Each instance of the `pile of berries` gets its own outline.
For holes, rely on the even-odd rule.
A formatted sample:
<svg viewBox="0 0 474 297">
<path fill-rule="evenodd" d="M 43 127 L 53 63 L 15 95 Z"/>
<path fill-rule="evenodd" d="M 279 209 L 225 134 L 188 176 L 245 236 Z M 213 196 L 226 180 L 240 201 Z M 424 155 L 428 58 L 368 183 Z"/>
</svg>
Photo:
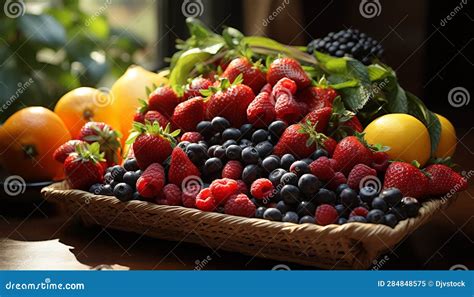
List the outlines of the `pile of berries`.
<svg viewBox="0 0 474 297">
<path fill-rule="evenodd" d="M 413 165 L 402 162 L 389 162 L 388 154 L 366 143 L 361 133 L 363 128 L 355 114 L 344 109 L 340 98 L 333 88 L 322 85 L 311 85 L 311 80 L 297 61 L 289 58 L 280 58 L 273 61 L 266 71 L 246 58 L 236 58 L 229 63 L 220 77 L 214 81 L 201 77 L 193 79 L 178 92 L 167 86 L 158 87 L 136 113 L 133 131 L 129 137 L 130 152 L 122 166 L 114 163 L 105 166 L 103 143 L 105 135 L 89 138 L 99 141 L 88 145 L 77 144 L 64 161 L 67 178 L 73 188 L 88 190 L 95 194 L 115 196 L 122 201 L 137 199 L 165 205 L 180 206 L 240 216 L 295 223 L 315 223 L 321 225 L 352 222 L 380 223 L 393 227 L 401 220 L 416 216 L 420 207 L 419 200 L 442 195 L 454 189 L 461 191 L 467 187 L 466 180 L 447 166 L 436 164 L 421 170 Z"/>
</svg>

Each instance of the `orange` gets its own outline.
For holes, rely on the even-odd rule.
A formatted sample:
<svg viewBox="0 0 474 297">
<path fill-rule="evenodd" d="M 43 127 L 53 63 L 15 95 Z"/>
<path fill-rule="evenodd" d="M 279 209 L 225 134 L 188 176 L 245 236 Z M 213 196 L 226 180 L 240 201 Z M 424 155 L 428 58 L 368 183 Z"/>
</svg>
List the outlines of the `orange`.
<svg viewBox="0 0 474 297">
<path fill-rule="evenodd" d="M 131 129 L 134 115 L 139 105 L 138 99 L 142 99 L 147 100 L 146 89 L 147 87 L 153 90 L 153 85 L 159 86 L 168 83 L 168 79 L 165 77 L 166 72 L 155 73 L 146 70 L 139 66 L 130 66 L 127 70 L 113 85 L 111 89 L 111 94 L 114 99 L 114 105 L 116 113 L 120 115 L 121 125 L 121 131 L 123 136 L 122 141 L 126 140 L 129 134 L 129 130 Z"/>
<path fill-rule="evenodd" d="M 43 181 L 55 179 L 59 179 L 63 177 L 63 165 L 53 159 L 52 155 L 55 150 L 65 142 L 71 139 L 71 135 L 60 117 L 48 109 L 41 107 L 28 107 L 18 111 L 8 118 L 4 125 L 0 127 L 0 158 L 3 165 L 10 174 L 17 175 L 28 181 Z"/>
<path fill-rule="evenodd" d="M 436 114 L 440 122 L 441 126 L 441 131 L 440 140 L 436 151 L 434 157 L 438 158 L 442 158 L 451 157 L 454 153 L 456 148 L 457 142 L 456 132 L 454 127 L 450 121 L 446 118 L 438 114 Z"/>
<path fill-rule="evenodd" d="M 114 97 L 100 90 L 88 87 L 79 87 L 65 94 L 57 103 L 54 111 L 63 121 L 73 138 L 77 138 L 82 127 L 86 122 L 91 121 L 104 122 L 109 125 L 115 130 L 120 131 L 120 116 L 116 115 L 113 105 Z"/>
</svg>

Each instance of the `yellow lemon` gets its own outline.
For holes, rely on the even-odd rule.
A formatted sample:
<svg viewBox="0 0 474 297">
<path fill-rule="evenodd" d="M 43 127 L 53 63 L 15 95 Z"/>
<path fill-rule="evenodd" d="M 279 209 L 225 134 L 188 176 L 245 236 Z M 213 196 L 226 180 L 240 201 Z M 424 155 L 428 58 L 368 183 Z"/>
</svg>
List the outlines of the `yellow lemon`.
<svg viewBox="0 0 474 297">
<path fill-rule="evenodd" d="M 439 143 L 436 151 L 434 157 L 439 158 L 443 158 L 452 156 L 455 152 L 457 141 L 455 128 L 449 120 L 442 116 L 438 114 L 436 114 L 441 124 L 441 134 Z"/>
<path fill-rule="evenodd" d="M 430 139 L 428 130 L 423 123 L 411 115 L 405 114 L 399 114 L 397 113 L 384 115 L 371 122 L 365 129 L 365 138 L 368 143 L 373 145 L 380 144 L 391 148 L 387 153 L 391 159 L 402 160 L 406 162 L 418 161 L 422 166 L 426 163 L 430 157 Z"/>
</svg>

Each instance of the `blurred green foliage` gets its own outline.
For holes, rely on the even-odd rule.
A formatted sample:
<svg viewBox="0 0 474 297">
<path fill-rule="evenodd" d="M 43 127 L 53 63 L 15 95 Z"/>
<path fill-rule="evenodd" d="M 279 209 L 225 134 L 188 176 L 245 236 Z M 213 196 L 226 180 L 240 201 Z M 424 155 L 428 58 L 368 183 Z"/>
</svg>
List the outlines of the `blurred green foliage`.
<svg viewBox="0 0 474 297">
<path fill-rule="evenodd" d="M 26 105 L 40 105 L 53 108 L 56 101 L 67 91 L 80 86 L 96 86 L 105 75 L 109 74 L 116 77 L 120 76 L 131 63 L 134 52 L 145 47 L 145 42 L 136 36 L 124 30 L 110 27 L 105 14 L 111 1 L 106 1 L 91 15 L 85 13 L 80 9 L 78 0 L 62 0 L 54 2 L 54 7 L 47 8 L 40 14 L 25 13 L 15 18 L 10 17 L 0 12 L 0 122 L 4 121 L 17 110 Z"/>
</svg>

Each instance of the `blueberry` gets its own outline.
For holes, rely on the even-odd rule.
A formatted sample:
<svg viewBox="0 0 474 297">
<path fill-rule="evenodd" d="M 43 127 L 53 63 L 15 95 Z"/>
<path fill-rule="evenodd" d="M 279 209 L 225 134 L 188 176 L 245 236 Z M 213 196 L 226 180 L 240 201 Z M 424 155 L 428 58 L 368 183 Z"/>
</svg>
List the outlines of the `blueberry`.
<svg viewBox="0 0 474 297">
<path fill-rule="evenodd" d="M 239 160 L 241 156 L 242 150 L 242 149 L 240 146 L 236 145 L 230 145 L 226 150 L 226 157 L 230 160 Z"/>
<path fill-rule="evenodd" d="M 302 161 L 309 165 L 310 164 L 311 164 L 313 160 L 309 158 L 305 158 L 300 161 Z"/>
<path fill-rule="evenodd" d="M 407 215 L 407 217 L 415 217 L 418 215 L 420 207 L 420 204 L 419 204 L 417 199 L 410 197 L 404 197 L 402 200 L 403 206 L 406 211 Z"/>
<path fill-rule="evenodd" d="M 259 143 L 268 140 L 268 137 L 269 135 L 267 131 L 263 129 L 257 129 L 252 135 L 251 139 L 253 143 Z"/>
<path fill-rule="evenodd" d="M 314 203 L 306 201 L 301 201 L 298 205 L 296 210 L 297 214 L 301 217 L 308 215 L 314 215 L 316 210 L 316 207 Z"/>
<path fill-rule="evenodd" d="M 378 209 L 384 212 L 386 212 L 388 210 L 388 206 L 384 199 L 383 199 L 379 197 L 375 197 L 377 198 L 374 198 L 371 204 L 371 207 L 374 209 Z"/>
<path fill-rule="evenodd" d="M 316 193 L 318 192 L 320 186 L 318 178 L 312 174 L 304 174 L 299 178 L 298 182 L 298 186 L 300 190 L 305 196 L 310 197 Z"/>
<path fill-rule="evenodd" d="M 259 154 L 257 150 L 253 147 L 247 147 L 242 150 L 241 158 L 242 156 L 242 161 L 246 164 L 257 164 L 259 159 Z"/>
<path fill-rule="evenodd" d="M 283 201 L 279 201 L 276 205 L 275 207 L 283 214 L 287 212 L 289 210 L 289 206 Z"/>
<path fill-rule="evenodd" d="M 391 207 L 388 213 L 391 213 L 395 215 L 399 221 L 404 220 L 408 217 L 406 209 L 401 205 L 399 205 Z"/>
<path fill-rule="evenodd" d="M 318 149 L 311 155 L 311 159 L 316 160 L 320 157 L 324 156 L 327 157 L 329 156 L 328 152 L 326 150 L 322 149 Z"/>
<path fill-rule="evenodd" d="M 222 147 L 226 149 L 230 146 L 233 145 L 237 145 L 237 142 L 234 140 L 225 140 L 227 141 L 223 142 Z"/>
<path fill-rule="evenodd" d="M 263 215 L 263 218 L 268 220 L 275 221 L 281 221 L 282 219 L 282 213 L 276 208 L 270 208 L 266 209 Z"/>
<path fill-rule="evenodd" d="M 356 222 L 365 223 L 367 222 L 366 218 L 365 218 L 361 216 L 352 216 L 346 221 L 349 222 Z"/>
<path fill-rule="evenodd" d="M 222 117 L 216 116 L 218 117 L 214 117 L 211 122 L 212 129 L 216 132 L 223 132 L 223 131 L 231 126 L 229 121 L 226 119 Z"/>
<path fill-rule="evenodd" d="M 400 203 L 402 198 L 403 198 L 403 195 L 399 189 L 395 188 L 390 188 L 382 191 L 382 193 L 378 196 L 385 200 L 386 203 L 390 206 L 394 206 Z"/>
<path fill-rule="evenodd" d="M 293 155 L 289 154 L 286 154 L 281 157 L 281 162 L 280 164 L 281 168 L 286 169 L 284 170 L 289 170 L 292 163 L 293 164 L 295 161 L 295 159 Z"/>
<path fill-rule="evenodd" d="M 105 185 L 99 183 L 95 183 L 97 184 L 93 184 L 89 189 L 89 192 L 96 195 L 100 195 L 101 191 L 102 191 L 102 187 Z"/>
<path fill-rule="evenodd" d="M 366 187 L 361 188 L 359 192 L 359 196 L 362 201 L 366 203 L 371 204 L 374 198 L 377 197 L 378 193 L 376 189 L 375 188 L 366 186 Z"/>
<path fill-rule="evenodd" d="M 139 201 L 147 200 L 139 194 L 140 193 L 136 191 L 133 193 L 132 200 L 141 200 Z"/>
<path fill-rule="evenodd" d="M 265 211 L 268 208 L 261 206 L 256 209 L 255 217 L 258 218 L 263 218 L 263 215 Z"/>
<path fill-rule="evenodd" d="M 289 212 L 286 212 L 282 219 L 283 222 L 298 223 L 299 218 L 297 213 L 296 215 L 296 213 L 292 211 L 287 211 Z"/>
<path fill-rule="evenodd" d="M 135 171 L 139 169 L 136 159 L 132 158 L 125 160 L 124 165 L 123 163 L 124 168 L 128 171 Z"/>
<path fill-rule="evenodd" d="M 340 195 L 343 190 L 351 187 L 348 186 L 350 185 L 344 184 L 340 184 L 336 189 L 336 194 L 339 195 Z"/>
<path fill-rule="evenodd" d="M 136 186 L 137 181 L 140 176 L 134 171 L 128 171 L 124 174 L 123 178 L 123 182 L 127 183 L 129 185 L 133 188 L 137 187 Z"/>
<path fill-rule="evenodd" d="M 339 216 L 343 217 L 347 216 L 347 215 L 349 211 L 349 209 L 343 205 L 342 204 L 338 204 L 334 206 L 336 207 L 335 208 Z"/>
<path fill-rule="evenodd" d="M 367 220 L 368 222 L 378 224 L 383 222 L 385 214 L 384 212 L 378 209 L 372 209 L 374 210 L 370 210 L 367 215 Z"/>
<path fill-rule="evenodd" d="M 357 205 L 359 202 L 357 195 L 357 193 L 353 190 L 349 188 L 346 188 L 341 192 L 339 196 L 340 196 L 341 203 L 347 207 L 351 208 L 357 206 Z"/>
<path fill-rule="evenodd" d="M 283 169 L 279 168 L 277 168 L 270 173 L 268 178 L 272 183 L 274 187 L 278 186 L 282 177 L 287 172 Z"/>
<path fill-rule="evenodd" d="M 183 141 L 179 142 L 177 146 L 183 150 L 186 150 L 187 146 L 191 143 L 188 141 Z"/>
<path fill-rule="evenodd" d="M 112 196 L 113 196 L 113 189 L 111 185 L 109 184 L 105 184 L 107 185 L 103 185 L 99 194 L 101 195 Z"/>
<path fill-rule="evenodd" d="M 267 172 L 271 172 L 279 167 L 280 161 L 278 157 L 274 156 L 267 156 L 262 162 L 262 166 Z"/>
<path fill-rule="evenodd" d="M 312 224 L 315 224 L 315 220 L 313 216 L 308 215 L 307 216 L 303 216 L 301 219 L 300 217 L 299 224 L 309 223 Z"/>
<path fill-rule="evenodd" d="M 321 188 L 317 193 L 315 199 L 318 204 L 329 204 L 334 205 L 336 202 L 336 194 L 332 191 L 329 190 L 325 188 Z"/>
<path fill-rule="evenodd" d="M 113 193 L 115 197 L 122 201 L 128 201 L 132 199 L 133 197 L 134 190 L 133 189 L 130 185 L 127 184 L 122 182 L 123 183 L 118 183 L 114 188 Z"/>
<path fill-rule="evenodd" d="M 384 224 L 392 228 L 393 228 L 397 225 L 398 221 L 397 217 L 393 214 L 387 214 L 384 216 L 383 223 Z"/>
<path fill-rule="evenodd" d="M 214 150 L 214 157 L 221 159 L 223 159 L 224 158 L 226 153 L 226 149 L 219 145 L 220 146 L 217 146 Z"/>
<path fill-rule="evenodd" d="M 233 128 L 228 128 L 223 131 L 221 135 L 223 141 L 230 140 L 235 140 L 237 141 L 241 136 L 241 132 L 239 129 L 235 128 L 231 127 Z"/>
<path fill-rule="evenodd" d="M 202 121 L 197 124 L 196 129 L 203 137 L 208 138 L 209 138 L 215 133 L 213 129 L 210 121 Z"/>
<path fill-rule="evenodd" d="M 239 145 L 243 148 L 250 146 L 253 144 L 250 140 L 246 139 L 242 139 L 239 141 Z"/>
<path fill-rule="evenodd" d="M 196 143 L 192 143 L 188 145 L 186 149 L 186 153 L 189 159 L 195 164 L 202 164 L 202 163 L 207 156 L 207 152 L 205 148 L 201 145 Z"/>
<path fill-rule="evenodd" d="M 298 184 L 298 176 L 294 173 L 288 172 L 283 175 L 280 180 L 280 183 L 284 185 L 292 185 L 297 186 Z"/>
<path fill-rule="evenodd" d="M 284 202 L 288 204 L 297 204 L 300 200 L 300 193 L 299 188 L 293 185 L 286 185 L 284 186 L 283 186 L 280 192 L 281 197 Z"/>
<path fill-rule="evenodd" d="M 343 219 L 342 217 L 338 219 L 337 224 L 342 225 L 348 222 L 348 219 L 344 218 Z"/>
<path fill-rule="evenodd" d="M 268 126 L 268 130 L 271 134 L 272 135 L 278 138 L 281 136 L 287 127 L 287 125 L 285 122 L 281 121 L 278 120 L 273 122 Z"/>
<path fill-rule="evenodd" d="M 220 133 L 217 133 L 209 139 L 209 143 L 212 145 L 216 144 L 220 144 L 222 142 Z"/>
<path fill-rule="evenodd" d="M 223 165 L 222 161 L 218 158 L 217 157 L 213 157 L 206 160 L 204 164 L 204 170 L 206 174 L 211 174 L 220 172 L 223 166 Z"/>
<path fill-rule="evenodd" d="M 273 150 L 273 144 L 268 141 L 265 141 L 258 143 L 255 147 L 258 152 L 260 157 L 263 158 L 271 154 Z"/>
<path fill-rule="evenodd" d="M 258 166 L 254 164 L 250 164 L 250 165 L 245 166 L 242 173 L 242 179 L 245 183 L 249 185 L 254 181 L 260 177 L 260 174 Z"/>
<path fill-rule="evenodd" d="M 202 146 L 206 152 L 208 148 L 208 143 L 206 141 L 200 140 L 202 141 L 198 141 L 198 144 Z"/>
<path fill-rule="evenodd" d="M 210 157 L 214 157 L 214 153 L 216 148 L 220 146 L 218 145 L 212 145 L 212 146 L 208 148 L 207 153 L 208 156 Z"/>
<path fill-rule="evenodd" d="M 290 172 L 292 172 L 298 175 L 299 176 L 301 176 L 305 174 L 310 173 L 310 169 L 308 164 L 300 160 L 299 161 L 295 161 L 290 167 Z"/>
<path fill-rule="evenodd" d="M 110 173 L 114 181 L 118 182 L 122 182 L 123 180 L 123 176 L 126 172 L 125 168 L 119 165 L 114 165 L 116 166 L 113 166 L 111 171 Z"/>
<path fill-rule="evenodd" d="M 240 127 L 241 136 L 244 138 L 250 138 L 252 134 L 253 128 L 252 124 L 245 124 Z"/>
</svg>

